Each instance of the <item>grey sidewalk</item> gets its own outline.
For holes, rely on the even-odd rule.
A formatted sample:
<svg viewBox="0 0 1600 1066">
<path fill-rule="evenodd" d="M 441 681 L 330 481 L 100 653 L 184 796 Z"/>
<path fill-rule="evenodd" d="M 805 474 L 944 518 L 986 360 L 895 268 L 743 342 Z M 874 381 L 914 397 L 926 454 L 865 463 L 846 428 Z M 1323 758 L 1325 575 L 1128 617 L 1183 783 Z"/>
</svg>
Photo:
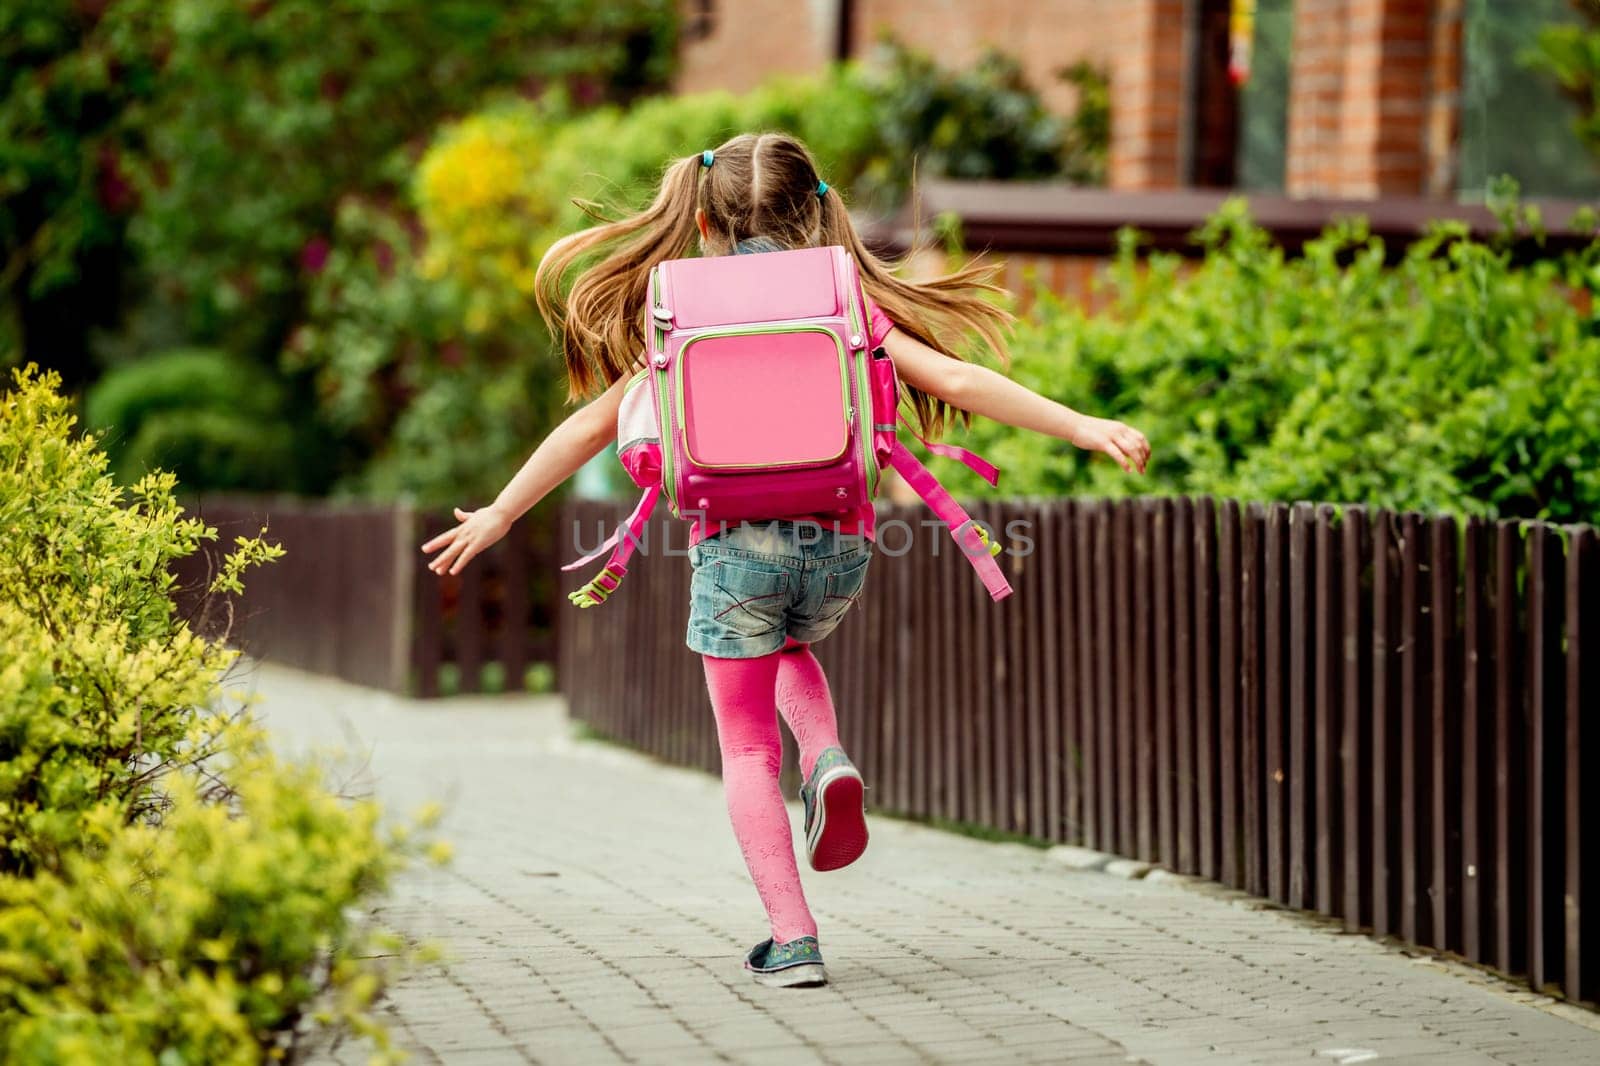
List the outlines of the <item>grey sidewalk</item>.
<svg viewBox="0 0 1600 1066">
<path fill-rule="evenodd" d="M 423 1063 L 871 1063 L 969 1062 L 1330 1063 L 1575 1063 L 1600 1061 L 1600 1019 L 1454 965 L 1422 959 L 1224 894 L 1073 870 L 1036 849 L 984 843 L 889 819 L 874 819 L 872 847 L 855 867 L 805 879 L 833 984 L 821 990 L 772 990 L 753 985 L 739 967 L 744 950 L 766 935 L 764 919 L 731 837 L 718 782 L 594 742 L 573 740 L 558 701 L 503 698 L 418 704 L 269 665 L 240 670 L 239 683 L 260 691 L 267 723 L 289 751 L 336 745 L 370 753 L 376 792 L 400 812 L 437 798 L 448 808 L 442 832 L 458 849 L 451 868 L 409 875 L 383 914 L 388 924 L 443 943 L 455 963 L 402 982 L 385 1007 L 400 1040 Z M 359 1045 L 324 1050 L 315 1061 L 361 1062 Z"/>
</svg>

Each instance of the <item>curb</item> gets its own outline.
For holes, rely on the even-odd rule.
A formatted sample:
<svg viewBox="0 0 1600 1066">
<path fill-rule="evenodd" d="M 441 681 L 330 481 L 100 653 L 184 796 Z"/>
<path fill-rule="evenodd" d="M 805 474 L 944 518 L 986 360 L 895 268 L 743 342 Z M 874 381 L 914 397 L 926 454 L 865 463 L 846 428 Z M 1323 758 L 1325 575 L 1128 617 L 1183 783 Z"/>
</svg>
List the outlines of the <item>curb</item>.
<svg viewBox="0 0 1600 1066">
<path fill-rule="evenodd" d="M 1056 845 L 1045 850 L 1046 859 L 1080 872 L 1100 873 L 1128 880 L 1142 880 L 1203 895 L 1232 906 L 1250 910 L 1271 911 L 1309 927 L 1318 928 L 1332 935 L 1348 935 L 1336 919 L 1314 912 L 1285 906 L 1199 876 L 1176 873 L 1162 866 L 1074 845 Z M 1408 944 L 1364 931 L 1354 933 L 1376 950 L 1409 956 L 1415 963 L 1445 972 L 1466 983 L 1565 1020 L 1592 1031 L 1600 1032 L 1600 1013 L 1544 993 L 1536 992 L 1519 980 L 1439 949 Z"/>
</svg>

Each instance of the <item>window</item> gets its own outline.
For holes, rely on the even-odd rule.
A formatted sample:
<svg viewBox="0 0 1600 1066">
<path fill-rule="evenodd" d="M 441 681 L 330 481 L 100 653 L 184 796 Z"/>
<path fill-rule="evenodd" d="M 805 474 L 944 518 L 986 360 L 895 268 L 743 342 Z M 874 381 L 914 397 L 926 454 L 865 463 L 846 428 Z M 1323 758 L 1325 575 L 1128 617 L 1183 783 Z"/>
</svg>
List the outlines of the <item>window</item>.
<svg viewBox="0 0 1600 1066">
<path fill-rule="evenodd" d="M 1600 195 L 1600 157 L 1580 140 L 1574 127 L 1580 113 L 1574 101 L 1563 94 L 1553 75 L 1535 66 L 1532 55 L 1541 29 L 1551 24 L 1580 22 L 1580 17 L 1567 0 L 1466 0 L 1458 187 L 1463 198 L 1482 199 L 1490 180 L 1507 173 L 1520 183 L 1523 195 L 1585 198 Z"/>
<path fill-rule="evenodd" d="M 714 0 L 690 0 L 685 6 L 684 17 L 681 30 L 683 40 L 692 42 L 705 39 L 712 35 L 715 27 L 714 10 Z"/>
<path fill-rule="evenodd" d="M 1250 191 L 1281 192 L 1285 186 L 1290 80 L 1290 51 L 1293 32 L 1293 0 L 1254 0 L 1254 26 L 1245 65 L 1235 66 L 1235 79 L 1242 78 L 1239 89 L 1239 125 L 1237 171 L 1237 186 Z"/>
</svg>

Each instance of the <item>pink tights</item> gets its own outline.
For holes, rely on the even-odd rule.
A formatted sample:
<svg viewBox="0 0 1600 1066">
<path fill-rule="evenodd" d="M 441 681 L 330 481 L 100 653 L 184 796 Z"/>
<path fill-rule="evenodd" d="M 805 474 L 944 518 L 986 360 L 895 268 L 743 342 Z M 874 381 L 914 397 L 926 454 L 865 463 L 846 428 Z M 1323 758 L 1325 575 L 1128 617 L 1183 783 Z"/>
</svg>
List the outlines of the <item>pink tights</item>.
<svg viewBox="0 0 1600 1066">
<path fill-rule="evenodd" d="M 776 711 L 781 713 L 798 743 L 802 774 L 808 774 L 820 752 L 838 744 L 836 716 L 825 675 L 808 645 L 791 641 L 783 650 L 755 659 L 702 658 L 718 730 L 725 795 L 735 836 L 767 913 L 775 944 L 817 933 L 800 882 L 789 817 L 778 782 L 782 759 Z"/>
</svg>

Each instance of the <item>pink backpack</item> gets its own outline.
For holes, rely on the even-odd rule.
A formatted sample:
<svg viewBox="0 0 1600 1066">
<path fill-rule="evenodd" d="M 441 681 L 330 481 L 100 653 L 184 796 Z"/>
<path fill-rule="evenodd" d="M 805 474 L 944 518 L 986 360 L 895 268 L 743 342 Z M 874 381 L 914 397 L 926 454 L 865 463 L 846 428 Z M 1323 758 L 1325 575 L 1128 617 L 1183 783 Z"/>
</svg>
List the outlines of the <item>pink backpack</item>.
<svg viewBox="0 0 1600 1066">
<path fill-rule="evenodd" d="M 627 384 L 618 417 L 618 458 L 644 493 L 632 514 L 598 550 L 562 568 L 571 571 L 612 553 L 600 574 L 568 598 L 579 607 L 597 606 L 617 588 L 657 501 L 664 491 L 674 514 L 712 525 L 854 509 L 874 499 L 882 466 L 895 468 L 946 525 L 996 601 L 1012 592 L 994 557 L 1001 550 L 897 438 L 899 389 L 892 362 L 881 349 L 869 353 L 869 326 L 856 263 L 845 248 L 835 247 L 664 261 L 653 269 L 649 289 L 647 365 Z M 960 448 L 923 442 L 931 451 L 961 460 L 994 485 L 999 474 L 992 465 Z"/>
</svg>

